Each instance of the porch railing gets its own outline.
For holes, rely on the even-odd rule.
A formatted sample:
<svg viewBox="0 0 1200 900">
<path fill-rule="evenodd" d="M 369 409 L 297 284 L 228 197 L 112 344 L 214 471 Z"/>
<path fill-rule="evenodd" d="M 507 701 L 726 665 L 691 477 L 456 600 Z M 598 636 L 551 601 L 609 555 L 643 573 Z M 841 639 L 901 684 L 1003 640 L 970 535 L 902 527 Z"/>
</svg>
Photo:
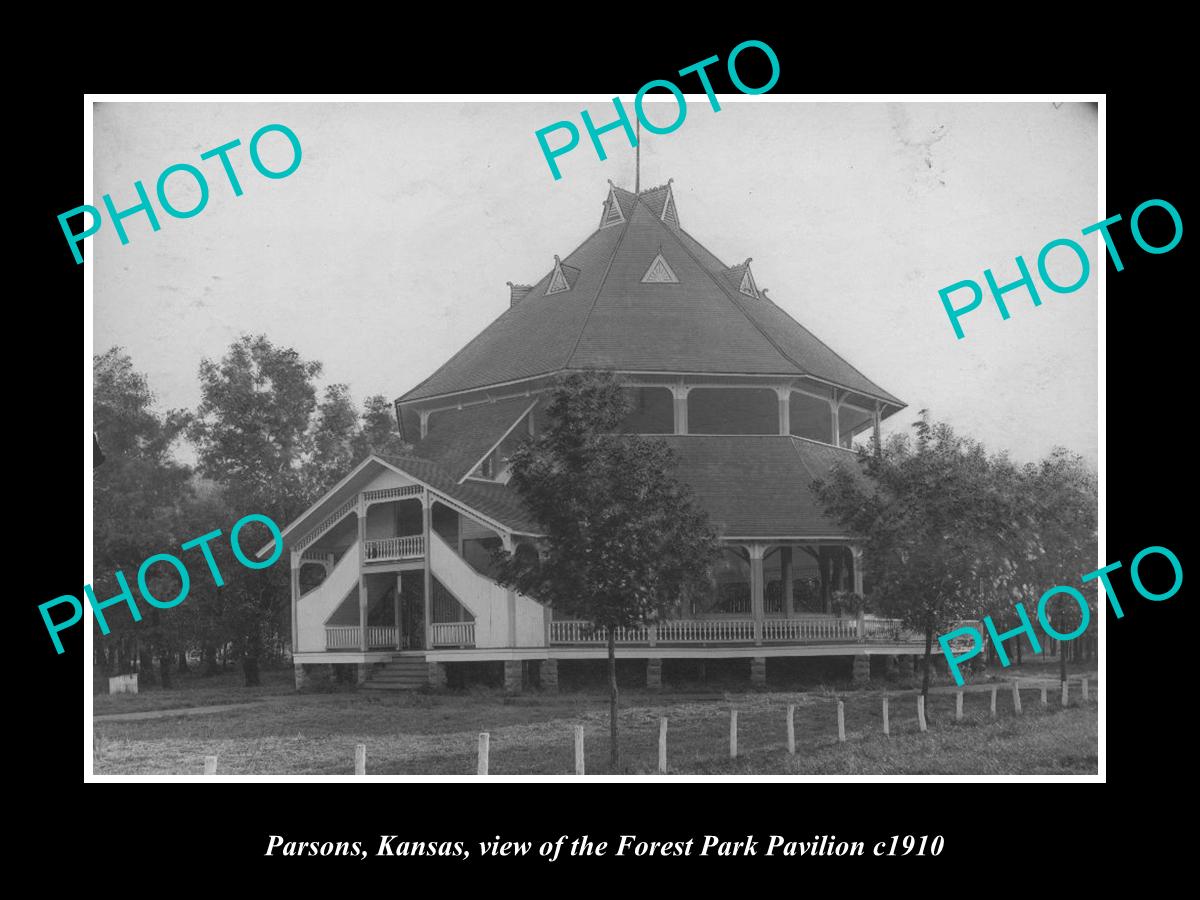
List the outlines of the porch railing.
<svg viewBox="0 0 1200 900">
<path fill-rule="evenodd" d="M 424 554 L 424 535 L 412 535 L 376 540 L 366 540 L 364 547 L 364 560 L 369 561 L 400 560 L 416 558 L 422 558 Z"/>
<path fill-rule="evenodd" d="M 360 650 L 360 628 L 356 626 L 326 626 L 326 650 Z M 396 645 L 396 628 L 392 626 L 367 626 L 367 633 L 368 649 L 394 649 Z"/>
<path fill-rule="evenodd" d="M 756 640 L 754 620 L 713 618 L 700 620 L 668 620 L 659 622 L 656 626 L 618 629 L 614 638 L 616 644 L 682 644 L 751 643 Z M 774 643 L 810 643 L 856 641 L 860 639 L 857 619 L 831 617 L 807 617 L 794 619 L 769 618 L 762 620 L 762 641 Z M 608 639 L 607 629 L 593 627 L 587 621 L 571 620 L 553 620 L 551 624 L 551 644 L 606 644 Z M 887 641 L 908 639 L 900 632 L 898 620 L 882 619 L 864 620 L 862 639 L 868 641 Z"/>
<path fill-rule="evenodd" d="M 457 623 L 431 623 L 431 642 L 435 646 L 473 647 L 475 643 L 475 622 L 459 622 Z"/>
</svg>

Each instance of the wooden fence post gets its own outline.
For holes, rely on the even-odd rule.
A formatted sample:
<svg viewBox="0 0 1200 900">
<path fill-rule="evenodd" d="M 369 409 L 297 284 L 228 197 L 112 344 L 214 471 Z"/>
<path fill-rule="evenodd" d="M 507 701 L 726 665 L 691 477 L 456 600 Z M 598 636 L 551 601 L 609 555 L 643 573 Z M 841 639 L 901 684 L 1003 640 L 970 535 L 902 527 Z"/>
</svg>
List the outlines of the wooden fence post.
<svg viewBox="0 0 1200 900">
<path fill-rule="evenodd" d="M 1082 698 L 1085 702 L 1089 700 L 1089 691 L 1088 678 L 1086 675 L 1081 678 L 1082 694 Z"/>
<path fill-rule="evenodd" d="M 581 776 L 585 774 L 584 739 L 584 728 L 581 724 L 574 727 L 575 759 L 575 774 Z"/>
<path fill-rule="evenodd" d="M 890 736 L 889 709 L 889 699 L 885 696 L 882 701 L 883 734 L 886 736 Z"/>
<path fill-rule="evenodd" d="M 667 770 L 667 735 L 668 721 L 666 717 L 661 717 L 659 731 L 659 748 L 658 771 L 662 774 L 666 774 Z"/>
<path fill-rule="evenodd" d="M 477 774 L 480 776 L 487 776 L 489 768 L 489 743 L 490 737 L 489 733 L 480 733 L 478 740 L 478 763 Z"/>
<path fill-rule="evenodd" d="M 1013 679 L 1012 688 L 1014 708 L 1017 715 L 1022 715 L 1022 710 L 1019 686 L 1019 679 Z"/>
<path fill-rule="evenodd" d="M 1061 704 L 1064 708 L 1068 706 L 1069 700 L 1069 680 L 1063 680 L 1061 686 Z"/>
<path fill-rule="evenodd" d="M 838 734 L 838 742 L 845 742 L 844 711 L 844 702 L 838 699 L 837 704 Z"/>
<path fill-rule="evenodd" d="M 925 714 L 925 698 L 923 694 L 917 697 L 918 722 L 920 731 L 925 732 L 927 728 Z"/>
<path fill-rule="evenodd" d="M 209 776 L 216 775 L 218 761 L 218 757 L 214 755 L 215 756 L 206 756 L 204 759 L 204 775 Z"/>
<path fill-rule="evenodd" d="M 794 714 L 795 708 L 794 704 L 789 704 L 787 708 L 787 746 L 789 754 L 795 754 L 795 742 L 794 719 Z"/>
<path fill-rule="evenodd" d="M 730 712 L 729 743 L 730 758 L 735 759 L 737 755 L 737 708 L 732 708 Z"/>
<path fill-rule="evenodd" d="M 1040 701 L 1042 706 L 1044 707 L 1048 706 L 1048 695 L 1047 688 L 1044 684 L 1041 688 L 1041 692 Z"/>
<path fill-rule="evenodd" d="M 365 771 L 366 749 L 365 744 L 356 744 L 355 751 L 355 776 L 365 776 Z"/>
<path fill-rule="evenodd" d="M 963 716 L 963 691 L 959 690 L 956 694 L 956 711 L 955 715 L 956 721 L 961 721 Z"/>
<path fill-rule="evenodd" d="M 998 686 L 993 684 L 991 688 L 990 707 L 990 713 L 992 718 L 997 718 L 997 694 Z"/>
</svg>

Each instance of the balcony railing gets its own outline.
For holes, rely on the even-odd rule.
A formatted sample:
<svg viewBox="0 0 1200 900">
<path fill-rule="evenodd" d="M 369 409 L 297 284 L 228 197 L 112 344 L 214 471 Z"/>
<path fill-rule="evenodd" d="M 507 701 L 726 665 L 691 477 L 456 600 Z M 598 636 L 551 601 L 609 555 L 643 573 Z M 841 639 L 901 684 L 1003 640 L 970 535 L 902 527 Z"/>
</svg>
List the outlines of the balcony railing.
<svg viewBox="0 0 1200 900">
<path fill-rule="evenodd" d="M 431 639 L 433 646 L 473 647 L 475 643 L 475 622 L 459 622 L 457 623 L 431 623 Z"/>
<path fill-rule="evenodd" d="M 363 499 L 367 502 L 375 502 L 392 500 L 422 495 L 424 488 L 419 484 L 373 490 L 363 492 Z"/>
<path fill-rule="evenodd" d="M 423 535 L 406 536 L 376 540 L 366 540 L 364 547 L 364 561 L 376 561 L 399 560 L 422 558 L 424 554 L 424 539 Z"/>
<path fill-rule="evenodd" d="M 755 643 L 755 620 L 714 618 L 699 620 L 664 620 L 653 626 L 616 629 L 615 643 L 629 645 Z M 858 622 L 854 619 L 831 617 L 806 617 L 794 619 L 763 619 L 760 639 L 765 643 L 810 643 L 855 642 L 860 640 Z M 593 628 L 587 621 L 569 620 L 551 621 L 551 644 L 607 644 L 608 636 L 606 628 Z M 913 639 L 901 633 L 898 620 L 882 619 L 868 619 L 864 621 L 862 641 L 903 641 Z"/>
<path fill-rule="evenodd" d="M 326 626 L 326 650 L 357 650 L 361 649 L 360 640 L 360 628 L 356 626 Z M 367 626 L 368 649 L 396 649 L 396 628 L 392 626 Z"/>
</svg>

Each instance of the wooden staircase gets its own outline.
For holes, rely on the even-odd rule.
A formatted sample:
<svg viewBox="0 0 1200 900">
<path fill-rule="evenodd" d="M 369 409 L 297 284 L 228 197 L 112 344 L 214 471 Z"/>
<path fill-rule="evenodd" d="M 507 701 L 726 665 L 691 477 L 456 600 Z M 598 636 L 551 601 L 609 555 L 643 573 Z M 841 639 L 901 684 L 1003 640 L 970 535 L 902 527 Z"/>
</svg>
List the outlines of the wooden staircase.
<svg viewBox="0 0 1200 900">
<path fill-rule="evenodd" d="M 425 656 L 406 656 L 395 659 L 374 672 L 360 688 L 379 691 L 416 690 L 426 686 L 428 682 L 428 671 Z"/>
</svg>

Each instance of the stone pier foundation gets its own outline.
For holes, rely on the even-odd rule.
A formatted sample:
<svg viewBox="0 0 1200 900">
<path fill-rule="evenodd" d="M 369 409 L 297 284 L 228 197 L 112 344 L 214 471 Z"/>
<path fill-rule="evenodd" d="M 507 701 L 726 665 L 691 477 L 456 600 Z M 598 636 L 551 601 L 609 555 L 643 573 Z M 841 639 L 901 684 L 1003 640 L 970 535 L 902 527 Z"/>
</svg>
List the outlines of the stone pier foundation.
<svg viewBox="0 0 1200 900">
<path fill-rule="evenodd" d="M 523 687 L 523 660 L 504 660 L 504 689 L 506 693 L 514 694 L 520 693 Z"/>
<path fill-rule="evenodd" d="M 766 657 L 751 657 L 751 683 L 755 686 L 766 686 Z"/>
<path fill-rule="evenodd" d="M 914 661 L 914 656 L 910 654 L 898 655 L 898 674 L 901 679 L 910 679 L 915 676 Z"/>
<path fill-rule="evenodd" d="M 558 693 L 558 659 L 547 659 L 541 661 L 539 667 L 539 676 L 542 690 L 547 692 Z"/>
<path fill-rule="evenodd" d="M 297 690 L 315 687 L 322 684 L 326 684 L 330 681 L 333 667 L 327 664 L 294 664 L 295 686 Z"/>
<path fill-rule="evenodd" d="M 852 682 L 858 684 L 865 683 L 870 680 L 870 659 L 868 655 L 864 654 L 860 654 L 853 657 L 852 670 Z"/>
<path fill-rule="evenodd" d="M 659 658 L 648 658 L 646 665 L 646 687 L 650 690 L 660 690 L 662 686 L 662 660 Z"/>
<path fill-rule="evenodd" d="M 429 686 L 434 689 L 443 689 L 447 687 L 448 681 L 447 663 L 431 662 L 427 664 L 427 677 Z"/>
</svg>

